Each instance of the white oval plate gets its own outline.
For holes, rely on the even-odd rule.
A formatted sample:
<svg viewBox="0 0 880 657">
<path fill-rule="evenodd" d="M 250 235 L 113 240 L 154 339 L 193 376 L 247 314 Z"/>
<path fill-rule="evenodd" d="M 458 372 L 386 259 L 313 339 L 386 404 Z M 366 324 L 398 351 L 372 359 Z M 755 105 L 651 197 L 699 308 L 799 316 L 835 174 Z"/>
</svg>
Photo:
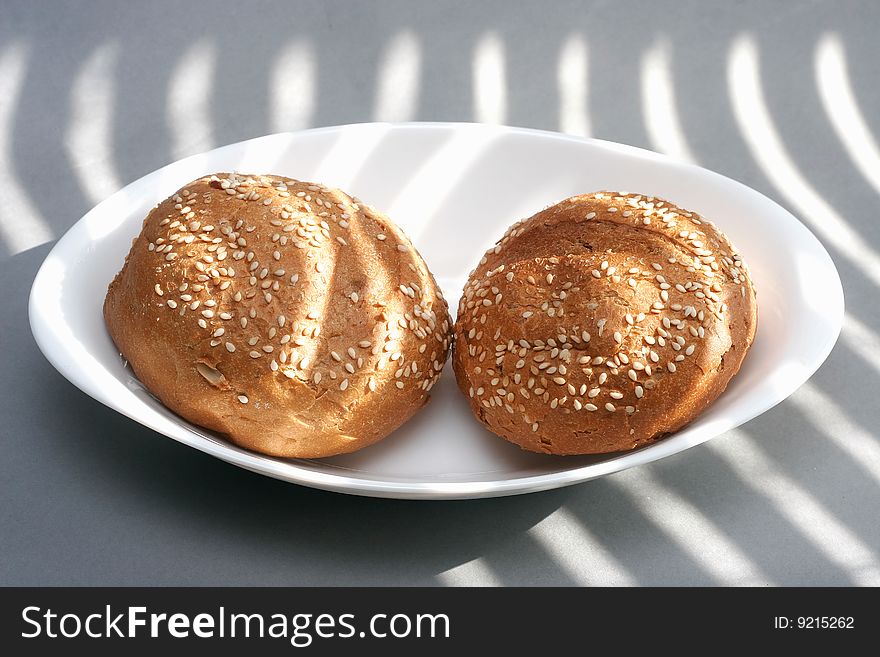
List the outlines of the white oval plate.
<svg viewBox="0 0 880 657">
<path fill-rule="evenodd" d="M 67 379 L 100 402 L 154 430 L 238 466 L 287 481 L 335 491 L 397 498 L 473 498 L 532 492 L 576 483 L 665 457 L 701 443 L 766 411 L 797 389 L 823 362 L 836 341 L 844 314 L 840 279 L 828 254 L 812 234 L 786 210 L 754 190 L 715 173 L 636 148 L 537 131 L 479 124 L 362 124 L 274 135 L 234 144 L 173 163 L 125 187 L 90 211 L 57 242 L 39 271 L 32 288 L 29 309 L 32 331 L 45 356 Z M 655 445 L 622 455 L 560 458 L 527 453 L 488 433 L 473 419 L 448 367 L 425 410 L 383 442 L 354 454 L 319 460 L 278 459 L 249 452 L 179 418 L 150 395 L 124 365 L 105 328 L 101 308 L 108 284 L 119 269 L 149 209 L 188 181 L 213 171 L 271 173 L 338 186 L 383 210 L 405 230 L 430 265 L 454 310 L 467 274 L 508 225 L 568 196 L 602 189 L 621 190 L 663 197 L 707 216 L 731 237 L 751 269 L 758 292 L 759 322 L 756 340 L 741 370 L 724 394 L 691 425 Z"/>
</svg>

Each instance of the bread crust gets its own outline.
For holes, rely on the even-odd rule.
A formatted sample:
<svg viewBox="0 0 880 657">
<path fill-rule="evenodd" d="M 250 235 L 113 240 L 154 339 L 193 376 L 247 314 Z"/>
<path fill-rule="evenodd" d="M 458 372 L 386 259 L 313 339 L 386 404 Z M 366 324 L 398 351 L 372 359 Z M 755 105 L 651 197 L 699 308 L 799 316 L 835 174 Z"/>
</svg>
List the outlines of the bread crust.
<svg viewBox="0 0 880 657">
<path fill-rule="evenodd" d="M 477 419 L 496 434 L 530 451 L 563 455 L 596 454 L 631 450 L 654 442 L 692 421 L 722 393 L 737 372 L 754 338 L 757 320 L 755 293 L 748 270 L 727 238 L 707 220 L 661 199 L 606 191 L 569 198 L 513 225 L 470 275 L 458 307 L 453 360 L 457 380 Z"/>
<path fill-rule="evenodd" d="M 446 360 L 451 341 L 448 308 L 426 264 L 399 227 L 377 211 L 337 189 L 277 176 L 217 173 L 191 182 L 151 211 L 105 298 L 104 317 L 111 337 L 144 385 L 168 407 L 191 422 L 222 434 L 241 447 L 280 457 L 320 457 L 354 451 L 381 440 L 417 412 L 426 402 Z"/>
</svg>

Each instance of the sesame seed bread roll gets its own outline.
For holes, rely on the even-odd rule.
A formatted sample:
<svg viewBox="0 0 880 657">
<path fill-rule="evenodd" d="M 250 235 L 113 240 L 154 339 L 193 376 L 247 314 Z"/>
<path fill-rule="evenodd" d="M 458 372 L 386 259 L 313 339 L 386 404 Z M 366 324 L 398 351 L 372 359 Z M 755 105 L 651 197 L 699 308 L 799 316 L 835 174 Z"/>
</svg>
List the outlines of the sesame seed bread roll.
<svg viewBox="0 0 880 657">
<path fill-rule="evenodd" d="M 755 294 L 747 268 L 724 234 L 698 215 L 656 198 L 604 192 L 573 197 L 513 225 L 470 275 L 459 304 L 453 361 L 459 387 L 467 396 L 474 414 L 489 430 L 527 450 L 560 455 L 593 454 L 631 450 L 656 441 L 688 424 L 719 396 L 740 367 L 757 329 Z"/>
<path fill-rule="evenodd" d="M 103 313 L 112 339 L 144 385 L 168 407 L 191 422 L 225 435 L 244 448 L 280 457 L 323 457 L 357 450 L 382 439 L 416 413 L 426 402 L 446 360 L 450 343 L 450 322 L 445 301 L 425 263 L 402 231 L 386 217 L 339 190 L 276 176 L 217 173 L 188 184 L 149 213 L 123 267 L 109 287 Z"/>
</svg>

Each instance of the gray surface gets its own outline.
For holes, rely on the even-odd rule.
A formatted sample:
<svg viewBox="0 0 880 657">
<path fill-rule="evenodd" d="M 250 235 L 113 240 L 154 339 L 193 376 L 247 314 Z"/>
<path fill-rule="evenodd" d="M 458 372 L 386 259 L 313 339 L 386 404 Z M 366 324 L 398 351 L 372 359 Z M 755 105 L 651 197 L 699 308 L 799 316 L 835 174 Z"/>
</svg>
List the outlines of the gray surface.
<svg viewBox="0 0 880 657">
<path fill-rule="evenodd" d="M 854 97 L 874 138 L 880 137 L 880 44 L 876 37 L 880 8 L 875 2 L 722 3 L 711 11 L 704 2 L 413 3 L 286 2 L 246 11 L 250 3 L 39 3 L 2 1 L 0 5 L 0 217 L 7 239 L 0 242 L 0 392 L 0 584 L 681 584 L 746 583 L 842 585 L 880 582 L 880 472 L 877 395 L 880 379 L 875 249 L 880 249 L 876 178 L 858 149 L 839 137 L 822 102 L 814 60 L 817 44 L 826 32 L 840 35 Z M 585 102 L 591 135 L 658 150 L 686 149 L 699 163 L 751 185 L 787 206 L 822 238 L 840 269 L 847 295 L 848 327 L 827 363 L 795 397 L 729 435 L 665 461 L 572 488 L 522 497 L 461 503 L 421 503 L 364 499 L 309 490 L 247 473 L 157 435 L 99 405 L 62 379 L 38 353 L 27 327 L 26 294 L 49 245 L 106 193 L 184 154 L 282 129 L 372 120 L 394 101 L 376 94 L 386 46 L 401 30 L 409 30 L 421 51 L 418 97 L 397 116 L 425 121 L 487 118 L 472 89 L 472 60 L 485 33 L 494 31 L 506 54 L 506 110 L 494 116 L 510 124 L 550 129 L 579 125 L 561 110 L 556 68 L 563 43 L 574 34 L 586 43 Z M 763 100 L 781 141 L 758 152 L 732 101 L 727 65 L 732 45 L 746 33 L 757 48 Z M 669 83 L 684 141 L 652 128 L 642 104 L 643 58 L 666 39 Z M 313 49 L 313 84 L 299 75 L 286 104 L 273 105 L 273 63 L 296 39 Z M 835 218 L 854 228 L 862 246 L 849 249 Z M 213 49 L 217 57 L 213 75 L 200 79 L 198 65 Z M 781 144 L 801 178 L 793 178 L 775 149 Z"/>
</svg>

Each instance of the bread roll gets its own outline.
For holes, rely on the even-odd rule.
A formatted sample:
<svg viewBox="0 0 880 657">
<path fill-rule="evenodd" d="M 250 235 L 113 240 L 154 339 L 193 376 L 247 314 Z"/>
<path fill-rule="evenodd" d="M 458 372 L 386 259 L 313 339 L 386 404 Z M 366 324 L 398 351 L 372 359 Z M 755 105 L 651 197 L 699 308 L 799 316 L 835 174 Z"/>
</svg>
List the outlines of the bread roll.
<svg viewBox="0 0 880 657">
<path fill-rule="evenodd" d="M 453 361 L 457 380 L 478 420 L 495 433 L 527 450 L 561 455 L 594 454 L 631 450 L 658 440 L 689 423 L 720 395 L 739 369 L 756 333 L 756 297 L 747 268 L 726 237 L 702 217 L 658 198 L 603 192 L 570 198 L 512 226 L 470 275 L 458 308 Z"/>
<path fill-rule="evenodd" d="M 220 173 L 193 181 L 149 212 L 122 269 L 109 287 L 103 311 L 111 337 L 144 385 L 168 407 L 191 422 L 225 435 L 237 445 L 266 454 L 285 457 L 321 457 L 353 451 L 381 440 L 425 405 L 446 360 L 450 342 L 450 322 L 445 301 L 425 263 L 401 230 L 379 212 L 338 190 L 276 176 Z"/>
</svg>

